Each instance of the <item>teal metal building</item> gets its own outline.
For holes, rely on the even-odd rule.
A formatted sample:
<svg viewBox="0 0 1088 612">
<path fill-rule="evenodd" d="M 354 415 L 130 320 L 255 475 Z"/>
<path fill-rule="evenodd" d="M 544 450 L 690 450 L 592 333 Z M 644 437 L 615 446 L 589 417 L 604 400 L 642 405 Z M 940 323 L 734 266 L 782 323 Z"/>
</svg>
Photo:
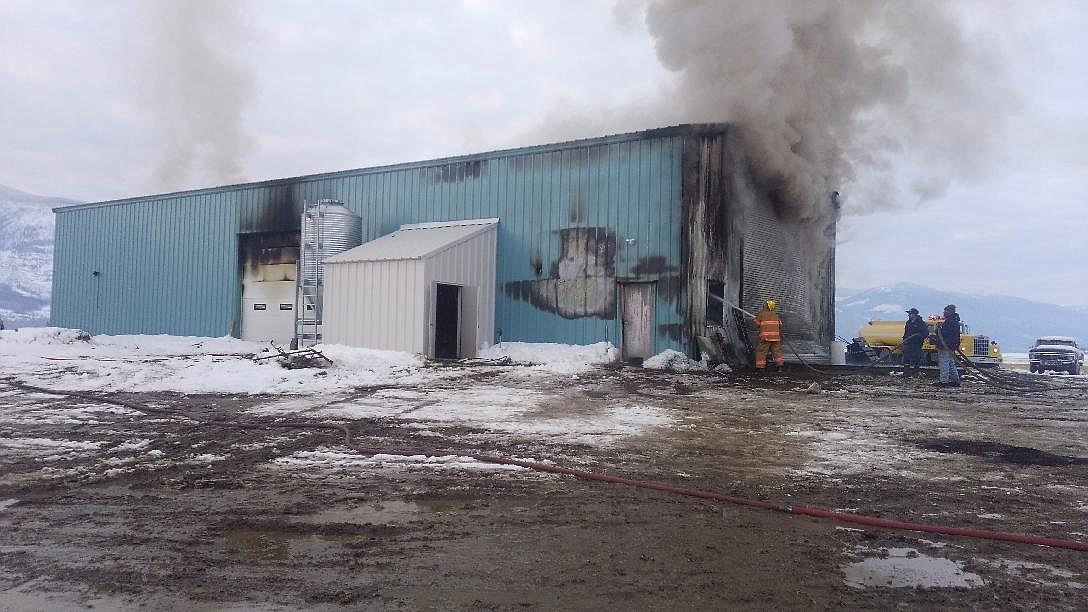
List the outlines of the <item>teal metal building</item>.
<svg viewBox="0 0 1088 612">
<path fill-rule="evenodd" d="M 779 218 L 776 204 L 751 175 L 739 138 L 730 124 L 699 124 L 435 160 L 266 181 L 57 208 L 51 324 L 105 334 L 241 335 L 243 273 L 247 265 L 267 255 L 269 245 L 285 246 L 297 240 L 304 206 L 317 200 L 336 199 L 361 218 L 363 243 L 395 231 L 402 225 L 484 218 L 498 218 L 495 275 L 494 338 L 484 339 L 486 345 L 499 340 L 585 344 L 608 340 L 618 346 L 637 332 L 648 346 L 624 351 L 636 358 L 671 348 L 696 356 L 700 337 L 714 331 L 722 341 L 727 362 L 744 360 L 746 333 L 734 320 L 731 304 L 754 310 L 765 297 L 779 300 L 788 338 L 818 356 L 833 340 L 833 216 L 802 220 Z"/>
</svg>

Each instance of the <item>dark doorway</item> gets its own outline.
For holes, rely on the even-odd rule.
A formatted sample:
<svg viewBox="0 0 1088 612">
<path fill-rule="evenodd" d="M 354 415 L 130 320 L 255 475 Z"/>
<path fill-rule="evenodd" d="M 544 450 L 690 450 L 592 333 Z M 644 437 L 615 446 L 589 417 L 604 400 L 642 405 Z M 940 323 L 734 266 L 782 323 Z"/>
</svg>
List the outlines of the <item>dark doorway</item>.
<svg viewBox="0 0 1088 612">
<path fill-rule="evenodd" d="M 435 358 L 442 359 L 458 359 L 458 351 L 460 308 L 460 287 L 455 285 L 437 284 L 435 310 L 435 335 L 434 348 Z"/>
</svg>

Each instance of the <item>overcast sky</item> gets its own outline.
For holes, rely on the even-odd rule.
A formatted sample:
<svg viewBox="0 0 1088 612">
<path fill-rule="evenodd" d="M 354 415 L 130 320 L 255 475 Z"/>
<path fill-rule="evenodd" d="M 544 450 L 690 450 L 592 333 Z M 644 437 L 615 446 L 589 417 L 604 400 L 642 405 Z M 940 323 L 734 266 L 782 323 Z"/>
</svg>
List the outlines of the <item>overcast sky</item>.
<svg viewBox="0 0 1088 612">
<path fill-rule="evenodd" d="M 158 192 L 432 158 L 659 125 L 632 109 L 683 84 L 681 75 L 664 67 L 644 15 L 646 2 L 558 1 L 315 2 L 275 0 L 248 3 L 0 0 L 0 184 L 39 194 L 93 201 Z M 927 110 L 935 119 L 984 117 L 996 107 L 1011 108 L 995 128 L 997 146 L 975 154 L 968 143 L 948 142 L 957 153 L 938 158 L 955 179 L 940 196 L 924 202 L 882 201 L 878 190 L 844 189 L 848 212 L 839 225 L 838 284 L 858 288 L 904 281 L 950 290 L 1013 295 L 1063 304 L 1088 304 L 1086 184 L 1088 177 L 1088 3 L 1079 0 L 965 1 L 953 3 L 957 24 L 989 40 L 984 50 L 998 67 L 991 95 L 988 81 L 970 84 L 972 95 Z M 922 178 L 939 173 L 930 152 L 906 149 L 891 157 L 889 175 Z M 685 115 L 657 114 L 669 123 Z"/>
</svg>

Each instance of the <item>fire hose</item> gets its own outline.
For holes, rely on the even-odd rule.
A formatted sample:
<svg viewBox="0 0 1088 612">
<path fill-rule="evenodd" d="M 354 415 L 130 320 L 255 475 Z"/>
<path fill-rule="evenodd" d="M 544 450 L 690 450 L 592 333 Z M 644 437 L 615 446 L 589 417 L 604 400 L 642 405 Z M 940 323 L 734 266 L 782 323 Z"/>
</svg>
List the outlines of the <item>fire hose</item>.
<svg viewBox="0 0 1088 612">
<path fill-rule="evenodd" d="M 722 494 L 649 481 L 638 480 L 564 467 L 552 464 L 488 455 L 470 455 L 464 455 L 481 462 L 517 466 L 536 471 L 571 476 L 586 480 L 623 485 L 795 515 L 828 519 L 847 523 L 884 528 L 1036 545 L 1088 552 L 1088 542 L 1083 542 L 1023 534 L 900 521 L 867 515 L 839 512 L 810 507 L 791 505 Z M 3 381 L 13 388 L 116 405 L 148 414 L 183 417 L 205 424 L 246 428 L 277 427 L 304 429 L 337 430 L 343 433 L 345 446 L 361 454 L 376 455 L 382 454 L 402 456 L 440 456 L 437 451 L 426 452 L 368 448 L 354 444 L 350 427 L 340 424 L 318 423 L 295 421 L 275 421 L 271 422 L 224 420 L 203 420 L 186 411 L 152 407 L 92 394 L 54 390 L 23 383 L 9 377 Z"/>
</svg>

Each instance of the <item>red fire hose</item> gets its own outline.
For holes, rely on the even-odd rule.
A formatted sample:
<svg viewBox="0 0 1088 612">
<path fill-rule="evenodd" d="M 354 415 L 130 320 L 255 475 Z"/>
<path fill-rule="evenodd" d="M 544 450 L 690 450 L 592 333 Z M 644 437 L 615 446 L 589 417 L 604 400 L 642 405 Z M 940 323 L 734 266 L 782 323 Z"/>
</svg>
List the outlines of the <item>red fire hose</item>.
<svg viewBox="0 0 1088 612">
<path fill-rule="evenodd" d="M 1088 542 L 1081 542 L 1023 534 L 944 526 L 900 521 L 870 516 L 798 506 L 786 505 L 652 482 L 635 480 L 547 464 L 488 455 L 468 455 L 481 462 L 519 466 L 538 471 L 574 476 L 583 479 L 625 485 L 763 509 L 779 511 L 791 514 L 825 518 L 850 523 L 879 527 L 1020 543 L 1083 551 L 1088 553 Z M 383 450 L 356 448 L 360 452 L 371 454 L 385 454 L 405 456 L 422 454 Z"/>
</svg>

